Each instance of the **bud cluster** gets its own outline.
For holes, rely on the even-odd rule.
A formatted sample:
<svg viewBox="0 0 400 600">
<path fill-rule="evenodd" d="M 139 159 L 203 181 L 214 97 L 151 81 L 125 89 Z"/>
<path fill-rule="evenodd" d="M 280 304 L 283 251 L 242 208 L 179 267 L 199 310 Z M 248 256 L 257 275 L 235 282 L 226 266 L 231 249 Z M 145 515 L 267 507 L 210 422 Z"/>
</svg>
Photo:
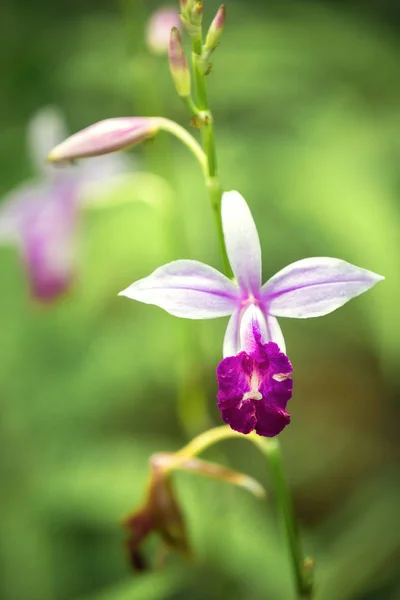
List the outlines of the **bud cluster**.
<svg viewBox="0 0 400 600">
<path fill-rule="evenodd" d="M 193 39 L 201 37 L 201 30 L 203 18 L 203 11 L 204 9 L 202 0 L 181 0 L 180 5 L 181 9 L 181 13 L 180 17 L 183 24 L 192 38 Z M 217 46 L 220 40 L 225 22 L 226 12 L 225 6 L 221 5 L 217 12 L 215 17 L 209 29 L 206 37 L 206 41 L 203 48 L 206 53 L 211 53 Z"/>
<path fill-rule="evenodd" d="M 197 57 L 197 68 L 203 75 L 207 75 L 211 70 L 211 65 L 209 61 L 210 56 L 217 47 L 220 41 L 225 23 L 226 13 L 224 5 L 220 6 L 209 28 L 204 45 L 202 36 L 203 4 L 202 0 L 180 0 L 180 6 L 181 12 L 180 17 L 181 21 L 191 38 Z M 174 27 L 171 31 L 169 49 L 169 56 L 170 68 L 175 87 L 179 96 L 186 99 L 190 98 L 190 70 L 185 54 L 178 28 Z"/>
<path fill-rule="evenodd" d="M 201 27 L 203 14 L 203 2 L 200 0 L 181 0 L 181 19 L 183 23 L 190 33 L 196 31 Z"/>
</svg>

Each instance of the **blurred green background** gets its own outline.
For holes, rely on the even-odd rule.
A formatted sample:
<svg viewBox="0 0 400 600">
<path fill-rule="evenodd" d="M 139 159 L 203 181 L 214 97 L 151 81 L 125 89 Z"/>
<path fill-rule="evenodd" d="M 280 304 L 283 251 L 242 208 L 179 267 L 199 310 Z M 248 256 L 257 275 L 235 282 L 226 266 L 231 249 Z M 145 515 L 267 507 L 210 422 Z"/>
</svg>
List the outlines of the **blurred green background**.
<svg viewBox="0 0 400 600">
<path fill-rule="evenodd" d="M 196 162 L 176 140 L 163 136 L 131 153 L 133 170 L 150 171 L 167 179 L 132 183 L 126 203 L 120 193 L 102 210 L 86 210 L 81 223 L 78 282 L 69 294 L 50 306 L 41 306 L 31 298 L 16 249 L 0 247 L 0 432 L 0 600 L 240 600 L 292 600 L 294 596 L 290 566 L 276 518 L 273 494 L 264 503 L 222 483 L 181 475 L 174 478 L 197 560 L 190 564 L 172 556 L 164 570 L 136 576 L 129 569 L 121 520 L 143 497 L 150 454 L 177 449 L 209 424 L 221 424 L 215 405 L 215 367 L 219 360 L 226 319 L 203 322 L 181 321 L 154 307 L 117 297 L 118 291 L 171 259 L 188 257 L 222 268 L 208 200 Z M 292 424 L 279 436 L 307 552 L 316 557 L 316 600 L 393 600 L 400 599 L 398 509 L 399 503 L 398 442 L 400 243 L 399 230 L 400 164 L 400 12 L 396 2 L 253 2 L 228 1 L 228 23 L 208 82 L 216 123 L 221 176 L 225 189 L 240 189 L 252 208 L 261 238 L 265 279 L 290 262 L 309 256 L 336 256 L 387 276 L 385 283 L 324 319 L 304 321 L 281 320 L 294 370 L 295 393 L 290 405 Z M 38 108 L 53 104 L 65 113 L 71 132 L 105 117 L 135 114 L 161 114 L 191 126 L 170 81 L 167 58 L 150 56 L 144 41 L 145 19 L 160 3 L 134 0 L 55 3 L 47 0 L 6 0 L 1 8 L 0 189 L 2 195 L 33 174 L 26 146 L 26 124 Z M 266 464 L 251 445 L 236 439 L 205 455 L 254 476 L 270 489 Z M 206 20 L 211 19 L 219 3 L 205 0 Z"/>
</svg>

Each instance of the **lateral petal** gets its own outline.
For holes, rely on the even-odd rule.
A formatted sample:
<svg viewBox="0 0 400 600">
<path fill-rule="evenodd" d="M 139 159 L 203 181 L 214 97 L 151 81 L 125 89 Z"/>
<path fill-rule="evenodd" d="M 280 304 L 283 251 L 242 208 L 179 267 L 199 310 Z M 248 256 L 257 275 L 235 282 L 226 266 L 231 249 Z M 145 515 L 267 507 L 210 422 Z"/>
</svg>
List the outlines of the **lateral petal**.
<svg viewBox="0 0 400 600">
<path fill-rule="evenodd" d="M 134 283 L 119 294 L 144 303 L 158 306 L 175 316 L 192 319 L 203 319 L 220 317 L 232 314 L 235 310 L 239 301 L 239 291 L 237 286 L 226 277 L 215 269 L 198 261 L 190 260 L 179 260 L 167 264 L 157 269 L 149 276 Z"/>
<path fill-rule="evenodd" d="M 324 257 L 316 257 L 301 260 L 291 264 L 280 271 L 274 276 L 262 287 L 261 296 L 269 313 L 276 316 L 299 318 L 305 318 L 316 317 L 328 314 L 341 306 L 351 299 L 373 287 L 376 283 L 384 278 L 377 274 L 339 259 Z"/>
</svg>

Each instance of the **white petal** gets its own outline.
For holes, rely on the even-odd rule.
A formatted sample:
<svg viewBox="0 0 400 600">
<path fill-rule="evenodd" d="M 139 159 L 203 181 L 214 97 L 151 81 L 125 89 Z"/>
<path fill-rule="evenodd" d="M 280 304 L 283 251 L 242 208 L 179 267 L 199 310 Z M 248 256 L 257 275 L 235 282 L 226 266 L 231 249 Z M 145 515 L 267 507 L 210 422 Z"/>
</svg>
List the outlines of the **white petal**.
<svg viewBox="0 0 400 600">
<path fill-rule="evenodd" d="M 240 288 L 247 293 L 258 294 L 261 283 L 261 249 L 257 230 L 249 208 L 243 197 L 237 191 L 232 191 L 223 193 L 222 204 L 222 220 L 225 242 L 230 263 L 234 274 Z"/>
<path fill-rule="evenodd" d="M 254 343 L 254 337 L 252 333 L 252 329 L 254 322 L 258 325 L 261 335 L 261 339 L 262 343 L 275 342 L 284 353 L 286 353 L 286 347 L 283 335 L 277 319 L 271 315 L 265 315 L 259 307 L 253 304 L 251 304 L 242 315 L 240 322 L 240 349 L 248 351 L 252 351 L 250 346 Z"/>
<path fill-rule="evenodd" d="M 366 291 L 383 278 L 382 276 L 339 259 L 324 257 L 314 257 L 295 262 L 280 271 L 267 282 L 262 288 L 262 298 L 269 313 L 276 316 L 299 318 L 307 318 L 325 315 L 333 311 L 351 299 Z"/>
<path fill-rule="evenodd" d="M 283 352 L 286 353 L 286 347 L 283 335 L 277 319 L 271 315 L 265 315 L 258 306 L 252 304 L 243 311 L 237 311 L 231 316 L 226 330 L 223 347 L 223 357 L 232 356 L 236 355 L 242 350 L 246 350 L 251 351 L 251 348 L 247 348 L 249 340 L 251 345 L 254 336 L 250 333 L 252 324 L 256 321 L 260 330 L 262 342 L 265 343 L 272 341 L 276 343 Z"/>
<path fill-rule="evenodd" d="M 203 319 L 220 317 L 232 314 L 235 310 L 239 302 L 239 291 L 236 285 L 226 277 L 212 267 L 193 260 L 179 260 L 167 264 L 157 269 L 149 276 L 136 282 L 119 294 L 144 303 L 157 305 L 173 315 L 180 317 L 194 319 Z"/>
<path fill-rule="evenodd" d="M 279 347 L 282 352 L 286 354 L 286 346 L 282 331 L 279 324 L 277 319 L 273 315 L 268 315 L 266 320 L 267 328 L 267 341 L 271 341 L 276 343 Z"/>
<path fill-rule="evenodd" d="M 251 303 L 244 311 L 241 316 L 239 333 L 240 349 L 249 353 L 254 350 L 255 342 L 253 330 L 254 325 L 258 326 L 261 336 L 262 343 L 266 343 L 270 341 L 265 317 L 263 313 L 259 307 Z"/>
<path fill-rule="evenodd" d="M 223 344 L 223 357 L 233 356 L 239 353 L 240 349 L 239 337 L 239 333 L 240 315 L 242 311 L 238 310 L 234 312 L 229 320 L 226 331 Z"/>
</svg>

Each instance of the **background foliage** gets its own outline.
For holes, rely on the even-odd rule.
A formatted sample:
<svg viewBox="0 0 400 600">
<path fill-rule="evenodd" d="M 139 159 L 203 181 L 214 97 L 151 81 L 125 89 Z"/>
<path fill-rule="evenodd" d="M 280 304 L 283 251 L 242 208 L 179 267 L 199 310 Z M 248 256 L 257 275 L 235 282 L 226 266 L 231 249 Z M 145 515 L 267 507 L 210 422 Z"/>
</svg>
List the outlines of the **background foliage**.
<svg viewBox="0 0 400 600">
<path fill-rule="evenodd" d="M 154 172 L 167 180 L 140 178 L 103 209 L 86 211 L 81 224 L 79 273 L 73 291 L 54 305 L 42 307 L 31 300 L 15 248 L 0 248 L 1 293 L 0 298 L 0 473 L 2 485 L 0 520 L 0 597 L 4 600 L 56 600 L 261 599 L 289 600 L 293 597 L 290 567 L 275 519 L 273 497 L 265 504 L 225 485 L 182 475 L 175 478 L 197 558 L 192 565 L 171 557 L 166 570 L 139 576 L 130 573 L 123 546 L 122 517 L 142 500 L 149 457 L 153 452 L 176 449 L 210 422 L 216 424 L 214 367 L 219 361 L 225 321 L 182 322 L 157 309 L 118 298 L 117 292 L 166 261 L 187 256 L 221 267 L 211 214 L 197 165 L 176 141 L 163 137 L 132 154 L 132 169 Z M 281 436 L 287 469 L 308 551 L 317 557 L 317 600 L 394 600 L 400 597 L 400 580 L 395 568 L 400 543 L 395 526 L 399 492 L 396 466 L 397 442 L 399 338 L 398 295 L 400 288 L 399 196 L 400 54 L 398 6 L 393 2 L 228 2 L 229 21 L 209 79 L 216 122 L 222 179 L 227 189 L 240 189 L 252 208 L 261 235 L 265 278 L 290 262 L 308 256 L 337 256 L 386 275 L 385 283 L 325 319 L 282 322 L 295 372 L 295 395 L 291 402 L 292 424 Z M 145 48 L 143 30 L 146 17 L 157 3 L 95 1 L 59 3 L 8 0 L 1 11 L 0 192 L 5 192 L 32 175 L 24 138 L 27 122 L 36 110 L 51 103 L 64 110 L 72 132 L 108 115 L 162 114 L 189 125 L 170 81 L 166 58 L 151 57 Z M 208 455 L 256 477 L 269 488 L 264 464 L 251 445 L 233 440 Z M 205 2 L 208 18 L 217 9 L 217 1 Z"/>
</svg>

